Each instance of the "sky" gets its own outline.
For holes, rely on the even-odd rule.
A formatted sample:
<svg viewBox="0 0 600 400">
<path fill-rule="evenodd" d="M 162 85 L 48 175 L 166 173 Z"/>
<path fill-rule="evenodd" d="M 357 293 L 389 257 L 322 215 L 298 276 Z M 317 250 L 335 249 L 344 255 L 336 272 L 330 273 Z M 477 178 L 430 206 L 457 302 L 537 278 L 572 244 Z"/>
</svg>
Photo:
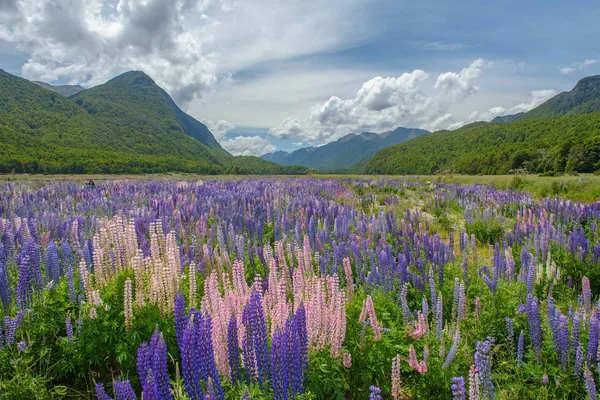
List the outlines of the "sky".
<svg viewBox="0 0 600 400">
<path fill-rule="evenodd" d="M 580 78 L 600 73 L 600 4 L 597 0 L 439 1 L 365 0 L 0 0 L 0 68 L 25 78 L 56 84 L 80 84 L 88 88 L 129 70 L 143 70 L 162 86 L 186 112 L 206 124 L 226 150 L 233 154 L 258 155 L 277 150 L 291 151 L 306 146 L 319 146 L 350 133 L 388 131 L 400 126 L 432 130 L 455 129 L 469 122 L 530 110 L 561 91 L 570 90 Z"/>
</svg>

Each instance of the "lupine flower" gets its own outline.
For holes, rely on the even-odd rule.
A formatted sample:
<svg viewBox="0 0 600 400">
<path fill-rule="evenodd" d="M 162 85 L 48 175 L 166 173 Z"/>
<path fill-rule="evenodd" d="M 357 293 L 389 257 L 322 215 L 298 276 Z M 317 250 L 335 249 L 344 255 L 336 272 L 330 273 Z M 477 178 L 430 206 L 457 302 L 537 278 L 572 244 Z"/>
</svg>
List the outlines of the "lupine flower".
<svg viewBox="0 0 600 400">
<path fill-rule="evenodd" d="M 463 377 L 459 377 L 453 377 L 452 380 L 451 391 L 452 389 L 453 400 L 466 400 L 466 394 L 465 381 Z"/>
<path fill-rule="evenodd" d="M 544 375 L 542 377 L 542 384 L 544 385 L 548 385 L 549 381 L 549 378 L 547 374 L 545 372 Z"/>
<path fill-rule="evenodd" d="M 8 273 L 5 269 L 4 265 L 3 260 L 0 260 L 0 300 L 6 313 L 10 307 L 12 299 L 11 297 L 10 288 L 8 280 Z"/>
<path fill-rule="evenodd" d="M 401 361 L 399 353 L 393 358 L 392 363 L 392 374 L 391 372 L 392 380 L 392 392 L 391 392 L 393 400 L 398 400 L 402 397 L 401 376 Z"/>
<path fill-rule="evenodd" d="M 343 354 L 343 363 L 344 367 L 348 369 L 352 367 L 352 358 L 351 353 L 346 353 L 348 352 L 344 353 Z"/>
<path fill-rule="evenodd" d="M 65 320 L 65 326 L 68 342 L 72 344 L 73 342 L 74 344 L 74 336 L 72 323 L 70 314 L 68 314 Z"/>
<path fill-rule="evenodd" d="M 458 327 L 456 327 L 454 336 L 453 343 L 449 351 L 443 364 L 442 363 L 442 368 L 447 368 L 451 363 L 455 357 L 457 352 L 460 341 L 461 336 L 460 335 L 460 331 Z"/>
<path fill-rule="evenodd" d="M 538 303 L 538 299 L 530 294 L 527 297 L 527 317 L 530 339 L 532 343 L 535 356 L 538 361 L 541 359 L 542 340 L 541 324 L 540 321 Z"/>
<path fill-rule="evenodd" d="M 168 400 L 173 400 L 170 388 L 167 365 L 167 351 L 165 342 L 161 332 L 156 329 L 149 344 L 143 343 L 138 350 L 137 368 L 143 392 L 144 398 L 157 398 Z"/>
<path fill-rule="evenodd" d="M 11 318 L 7 316 L 4 316 L 4 321 L 5 341 L 7 346 L 13 345 L 15 340 L 15 336 L 17 327 L 17 322 L 16 318 Z"/>
<path fill-rule="evenodd" d="M 511 354 L 515 355 L 514 354 L 515 349 L 514 346 L 514 332 L 513 321 L 510 317 L 505 317 L 506 326 L 507 330 L 507 340 Z"/>
<path fill-rule="evenodd" d="M 479 297 L 478 296 L 475 300 L 475 318 L 478 322 L 479 320 L 481 309 L 481 301 Z"/>
<path fill-rule="evenodd" d="M 411 345 L 409 348 L 409 366 L 414 369 L 422 375 L 426 373 L 427 371 L 427 365 L 425 361 L 418 362 L 416 354 L 414 347 Z"/>
<path fill-rule="evenodd" d="M 113 380 L 113 388 L 115 395 L 115 400 L 136 400 L 137 398 L 130 384 L 129 380 L 121 380 L 119 377 L 119 380 Z"/>
<path fill-rule="evenodd" d="M 246 331 L 246 335 L 243 347 L 243 358 L 245 369 L 247 373 L 247 378 L 253 377 L 258 380 L 259 384 L 265 385 L 269 378 L 269 351 L 267 345 L 267 340 L 266 325 L 264 317 L 261 297 L 259 293 L 254 289 L 247 304 L 244 308 L 242 319 Z"/>
<path fill-rule="evenodd" d="M 102 383 L 97 383 L 95 387 L 95 389 L 97 400 L 113 400 L 111 397 L 106 394 L 104 386 Z"/>
<path fill-rule="evenodd" d="M 130 330 L 132 326 L 133 312 L 133 301 L 132 284 L 131 279 L 128 278 L 125 282 L 124 287 L 124 310 L 125 326 L 126 330 Z"/>
<path fill-rule="evenodd" d="M 470 366 L 469 375 L 469 400 L 480 400 L 481 396 L 480 387 L 480 383 L 479 372 L 474 364 Z"/>
<path fill-rule="evenodd" d="M 594 379 L 590 370 L 586 368 L 586 370 L 584 374 L 585 385 L 586 391 L 587 394 L 589 399 L 593 399 L 594 400 L 598 398 L 596 385 Z"/>
<path fill-rule="evenodd" d="M 229 322 L 227 331 L 228 339 L 227 346 L 228 344 L 228 360 L 230 368 L 231 374 L 231 380 L 235 383 L 240 380 L 240 362 L 238 344 L 238 335 L 237 322 L 235 316 L 236 315 L 232 315 Z"/>
<path fill-rule="evenodd" d="M 17 343 L 17 351 L 19 352 L 23 352 L 28 349 L 28 347 L 25 341 L 21 341 Z"/>
<path fill-rule="evenodd" d="M 581 376 L 582 371 L 583 367 L 584 357 L 583 345 L 580 343 L 576 351 L 574 366 L 574 375 L 577 376 Z"/>
<path fill-rule="evenodd" d="M 418 312 L 418 316 L 417 321 L 415 325 L 415 330 L 408 335 L 414 339 L 420 339 L 423 335 L 427 333 L 427 322 L 424 315 L 422 313 Z"/>
<path fill-rule="evenodd" d="M 441 342 L 443 337 L 443 298 L 441 292 L 440 292 L 437 297 L 436 312 L 436 339 Z"/>
<path fill-rule="evenodd" d="M 370 394 L 369 395 L 369 400 L 382 400 L 382 398 L 380 394 L 381 392 L 380 388 L 374 385 L 373 385 L 369 387 Z"/>
<path fill-rule="evenodd" d="M 488 338 L 488 339 L 483 342 L 479 341 L 476 346 L 476 350 L 474 358 L 476 368 L 479 374 L 480 381 L 483 388 L 483 394 L 492 400 L 495 396 L 495 389 L 492 381 L 491 372 L 492 368 L 491 347 L 495 340 L 494 338 Z"/>
<path fill-rule="evenodd" d="M 599 320 L 595 317 L 591 317 L 589 324 L 588 347 L 587 354 L 587 358 L 586 358 L 588 365 L 595 365 L 597 358 L 597 352 L 599 340 Z"/>
</svg>

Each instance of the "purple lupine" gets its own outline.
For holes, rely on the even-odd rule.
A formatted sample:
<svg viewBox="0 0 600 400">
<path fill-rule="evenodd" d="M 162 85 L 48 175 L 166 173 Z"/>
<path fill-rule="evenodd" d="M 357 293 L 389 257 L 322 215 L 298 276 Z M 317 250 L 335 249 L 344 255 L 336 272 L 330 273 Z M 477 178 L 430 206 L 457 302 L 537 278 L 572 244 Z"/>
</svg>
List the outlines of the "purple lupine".
<svg viewBox="0 0 600 400">
<path fill-rule="evenodd" d="M 243 394 L 241 398 L 241 400 L 251 400 L 250 394 L 247 387 L 246 387 Z"/>
<path fill-rule="evenodd" d="M 27 343 L 25 341 L 21 341 L 17 343 L 16 347 L 18 352 L 23 352 L 28 349 Z"/>
<path fill-rule="evenodd" d="M 548 385 L 549 383 L 549 378 L 547 374 L 545 372 L 544 375 L 542 377 L 542 384 L 544 385 Z"/>
<path fill-rule="evenodd" d="M 11 318 L 8 316 L 4 316 L 4 321 L 5 341 L 7 346 L 13 345 L 15 341 L 15 336 L 17 327 L 17 323 L 16 318 Z"/>
<path fill-rule="evenodd" d="M 7 313 L 10 308 L 12 299 L 11 294 L 10 287 L 8 279 L 8 272 L 5 268 L 3 260 L 0 260 L 0 300 L 4 309 L 4 312 Z"/>
<path fill-rule="evenodd" d="M 180 348 L 181 346 L 181 339 L 184 331 L 186 327 L 188 318 L 186 314 L 186 303 L 185 298 L 182 292 L 179 292 L 176 296 L 174 302 L 174 319 L 176 338 L 177 343 Z"/>
<path fill-rule="evenodd" d="M 560 365 L 565 372 L 568 367 L 569 340 L 568 322 L 566 317 L 559 313 L 556 324 L 557 340 L 557 347 L 556 345 Z"/>
<path fill-rule="evenodd" d="M 465 382 L 464 378 L 461 376 L 459 377 L 454 377 L 452 378 L 452 382 L 451 389 L 453 397 L 453 400 L 466 400 L 466 393 Z"/>
<path fill-rule="evenodd" d="M 53 287 L 58 284 L 60 280 L 60 258 L 58 253 L 58 249 L 54 242 L 50 242 L 47 247 L 44 257 L 44 264 L 46 276 L 47 280 L 52 282 Z"/>
<path fill-rule="evenodd" d="M 30 280 L 30 284 L 37 290 L 41 290 L 44 284 L 41 268 L 41 253 L 40 249 L 38 245 L 33 238 L 28 238 L 27 249 L 29 256 Z"/>
<path fill-rule="evenodd" d="M 527 302 L 526 311 L 529 331 L 530 339 L 532 343 L 535 357 L 538 362 L 541 360 L 542 338 L 542 334 L 539 314 L 538 299 L 530 294 L 527 297 Z"/>
<path fill-rule="evenodd" d="M 224 400 L 225 398 L 224 392 L 216 366 L 214 355 L 214 351 L 212 337 L 212 318 L 206 314 L 204 318 L 199 320 L 196 336 L 199 344 L 199 362 L 206 371 L 207 376 L 203 379 L 208 383 L 209 379 L 211 380 L 217 399 Z"/>
<path fill-rule="evenodd" d="M 153 334 L 150 343 L 142 343 L 138 349 L 137 364 L 138 375 L 141 383 L 144 399 L 154 397 L 167 400 L 172 400 L 167 365 L 167 351 L 165 342 L 161 332 L 157 328 Z"/>
<path fill-rule="evenodd" d="M 408 326 L 411 321 L 412 321 L 412 317 L 410 309 L 408 305 L 407 297 L 408 289 L 408 283 L 407 283 L 402 286 L 400 294 L 400 297 L 402 313 L 403 321 L 405 326 Z"/>
<path fill-rule="evenodd" d="M 129 381 L 130 380 L 121 380 L 119 377 L 119 380 L 113 380 L 113 388 L 115 395 L 115 400 L 136 400 L 137 398 L 135 393 Z"/>
<path fill-rule="evenodd" d="M 75 303 L 77 299 L 74 278 L 74 269 L 73 265 L 69 264 L 66 266 L 65 275 L 66 275 L 68 292 L 69 300 L 71 303 Z"/>
<path fill-rule="evenodd" d="M 586 391 L 587 394 L 589 399 L 594 400 L 598 399 L 597 390 L 595 382 L 592 374 L 590 370 L 586 368 L 586 370 L 584 374 L 584 378 Z"/>
<path fill-rule="evenodd" d="M 476 346 L 476 350 L 474 358 L 475 363 L 479 376 L 482 387 L 482 393 L 490 399 L 495 399 L 495 389 L 492 380 L 491 369 L 492 371 L 492 358 L 490 353 L 492 345 L 495 341 L 495 338 L 488 337 L 484 342 L 478 341 Z"/>
<path fill-rule="evenodd" d="M 594 365 L 597 360 L 597 354 L 599 338 L 599 321 L 595 316 L 590 319 L 589 326 L 588 345 L 586 361 L 587 361 L 588 365 Z"/>
<path fill-rule="evenodd" d="M 193 400 L 199 400 L 203 399 L 203 394 L 201 384 L 201 367 L 199 364 L 199 359 L 197 352 L 196 341 L 197 339 L 195 326 L 199 323 L 195 319 L 196 315 L 194 313 L 188 320 L 186 326 L 181 335 L 179 345 L 181 368 L 184 384 L 188 397 Z"/>
<path fill-rule="evenodd" d="M 289 367 L 289 336 L 291 327 L 288 322 L 284 331 L 277 330 L 273 335 L 272 339 L 271 356 L 271 369 L 273 396 L 274 400 L 287 400 L 289 396 L 289 388 L 290 384 L 289 380 L 290 376 Z"/>
<path fill-rule="evenodd" d="M 441 342 L 443 338 L 443 298 L 441 292 L 440 292 L 437 297 L 436 312 L 436 339 Z"/>
<path fill-rule="evenodd" d="M 581 376 L 584 360 L 584 355 L 583 344 L 582 346 L 581 342 L 577 348 L 575 355 L 574 367 L 573 371 L 575 376 Z"/>
<path fill-rule="evenodd" d="M 29 258 L 29 254 L 23 254 L 20 258 L 18 264 L 18 279 L 17 286 L 15 291 L 15 295 L 18 308 L 20 310 L 27 308 L 27 304 L 30 296 L 30 279 Z"/>
<path fill-rule="evenodd" d="M 581 315 L 579 311 L 576 311 L 573 316 L 573 319 L 571 333 L 571 339 L 570 346 L 572 352 L 576 351 L 579 345 L 580 331 Z"/>
<path fill-rule="evenodd" d="M 293 324 L 291 332 L 293 344 L 291 348 L 291 353 L 293 353 L 292 361 L 292 379 L 291 377 L 292 394 L 296 395 L 304 393 L 305 384 L 308 368 L 308 339 L 306 323 L 306 313 L 303 303 L 300 304 L 293 318 Z"/>
<path fill-rule="evenodd" d="M 507 340 L 510 352 L 511 352 L 511 356 L 514 356 L 515 349 L 514 346 L 514 324 L 512 319 L 508 317 L 505 317 L 505 320 L 507 332 Z"/>
<path fill-rule="evenodd" d="M 370 392 L 369 396 L 369 400 L 382 400 L 381 393 L 381 389 L 378 387 L 374 385 L 373 385 L 369 387 L 369 392 Z"/>
<path fill-rule="evenodd" d="M 237 321 L 235 315 L 232 315 L 228 324 L 227 336 L 228 360 L 231 372 L 231 381 L 236 384 L 240 379 L 240 359 L 238 345 L 238 336 Z"/>
<path fill-rule="evenodd" d="M 105 391 L 104 384 L 102 383 L 97 383 L 95 387 L 95 391 L 97 400 L 113 400 L 110 396 L 109 397 Z"/>
<path fill-rule="evenodd" d="M 442 368 L 447 368 L 453 360 L 455 358 L 460 342 L 461 337 L 459 328 L 457 327 L 456 326 L 453 342 L 451 347 L 447 354 L 446 358 L 443 364 L 442 363 Z"/>
<path fill-rule="evenodd" d="M 259 384 L 264 387 L 269 379 L 269 352 L 267 344 L 267 340 L 266 325 L 262 305 L 262 301 L 260 295 L 256 289 L 253 289 L 248 302 L 244 308 L 242 315 L 242 321 L 246 330 L 246 335 L 243 348 L 244 364 L 246 367 L 246 376 L 248 380 L 252 376 L 258 379 Z"/>
<path fill-rule="evenodd" d="M 72 323 L 70 314 L 69 316 L 68 314 L 65 320 L 65 326 L 67 337 L 69 343 L 72 344 L 74 343 L 74 335 Z"/>
</svg>

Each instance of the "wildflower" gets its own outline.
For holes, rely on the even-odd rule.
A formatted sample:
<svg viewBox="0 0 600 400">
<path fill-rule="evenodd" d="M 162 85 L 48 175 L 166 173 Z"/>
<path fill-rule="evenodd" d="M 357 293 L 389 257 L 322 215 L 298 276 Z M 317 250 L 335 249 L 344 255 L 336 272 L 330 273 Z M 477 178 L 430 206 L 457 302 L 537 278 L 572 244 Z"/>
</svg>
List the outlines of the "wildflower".
<svg viewBox="0 0 600 400">
<path fill-rule="evenodd" d="M 400 355 L 396 355 L 392 361 L 392 398 L 395 400 L 399 400 L 402 395 L 400 368 L 401 364 Z"/>
<path fill-rule="evenodd" d="M 352 357 L 351 353 L 346 353 L 343 353 L 343 363 L 344 367 L 349 369 L 350 368 L 352 367 Z"/>
<path fill-rule="evenodd" d="M 465 381 L 463 377 L 459 377 L 453 377 L 452 380 L 451 391 L 452 389 L 453 400 L 466 400 L 466 394 Z"/>
<path fill-rule="evenodd" d="M 382 398 L 380 394 L 381 392 L 380 388 L 376 386 L 373 385 L 369 387 L 370 394 L 369 396 L 369 400 L 382 400 Z"/>
</svg>

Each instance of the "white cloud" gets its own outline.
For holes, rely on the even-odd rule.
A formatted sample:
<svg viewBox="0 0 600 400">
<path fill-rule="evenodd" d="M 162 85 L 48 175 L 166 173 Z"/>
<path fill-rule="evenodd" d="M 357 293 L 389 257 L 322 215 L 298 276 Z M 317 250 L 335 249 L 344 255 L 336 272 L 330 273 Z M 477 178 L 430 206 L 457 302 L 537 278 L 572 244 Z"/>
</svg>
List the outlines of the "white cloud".
<svg viewBox="0 0 600 400">
<path fill-rule="evenodd" d="M 559 66 L 559 69 L 562 74 L 568 74 L 576 71 L 580 71 L 592 65 L 600 63 L 600 59 L 589 59 L 582 62 L 577 62 L 572 64 Z"/>
<path fill-rule="evenodd" d="M 236 136 L 238 137 L 221 142 L 222 147 L 233 155 L 254 156 L 259 156 L 276 150 L 276 147 L 268 140 L 259 136 Z"/>
<path fill-rule="evenodd" d="M 447 128 L 454 123 L 450 110 L 451 106 L 476 93 L 478 88 L 474 83 L 483 70 L 491 65 L 480 58 L 458 72 L 448 72 L 440 74 L 437 78 L 432 92 L 427 90 L 430 74 L 420 69 L 404 73 L 397 77 L 376 77 L 365 82 L 352 98 L 348 99 L 333 96 L 323 103 L 313 106 L 309 117 L 302 122 L 292 117 L 287 118 L 279 125 L 271 129 L 270 133 L 279 138 L 295 138 L 305 140 L 314 144 L 319 144 L 336 139 L 350 132 L 389 130 L 399 126 L 414 127 L 421 127 L 433 130 Z"/>
<path fill-rule="evenodd" d="M 454 125 L 455 129 L 467 123 L 478 121 L 489 121 L 498 116 L 510 115 L 528 111 L 540 105 L 557 94 L 556 90 L 535 90 L 530 93 L 531 97 L 528 101 L 520 103 L 512 107 L 507 109 L 501 106 L 493 107 L 488 110 L 483 112 L 477 111 L 472 112 L 468 117 L 466 122 L 462 121 Z"/>
<path fill-rule="evenodd" d="M 208 120 L 204 120 L 203 122 L 208 128 L 212 133 L 214 137 L 218 140 L 224 137 L 231 130 L 235 129 L 235 125 L 234 125 L 227 121 L 221 120 L 216 121 Z"/>
<path fill-rule="evenodd" d="M 276 0 L 92 0 L 82 1 L 62 0 L 0 0 L 0 40 L 8 41 L 30 56 L 20 71 L 24 78 L 53 82 L 59 80 L 91 87 L 130 69 L 144 70 L 183 107 L 212 93 L 236 71 L 257 65 L 351 46 L 377 33 L 367 22 L 370 14 L 368 0 L 347 0 L 342 8 L 334 2 L 323 3 L 317 0 L 291 0 L 284 2 Z M 217 114 L 212 119 L 228 119 Z M 358 18 L 365 23 L 356 24 Z"/>
</svg>

